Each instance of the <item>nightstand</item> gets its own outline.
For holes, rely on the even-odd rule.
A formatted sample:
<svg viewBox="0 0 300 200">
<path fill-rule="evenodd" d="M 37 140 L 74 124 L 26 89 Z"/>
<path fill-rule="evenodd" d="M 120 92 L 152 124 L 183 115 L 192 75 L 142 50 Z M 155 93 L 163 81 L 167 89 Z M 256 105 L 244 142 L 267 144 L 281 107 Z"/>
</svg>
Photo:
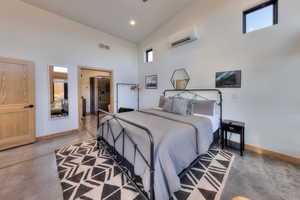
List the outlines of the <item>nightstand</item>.
<svg viewBox="0 0 300 200">
<path fill-rule="evenodd" d="M 245 147 L 244 137 L 245 123 L 237 121 L 229 120 L 223 120 L 222 123 L 222 136 L 221 134 L 222 140 L 222 148 L 224 148 L 224 146 L 228 146 L 228 136 L 227 132 L 230 132 L 235 134 L 239 134 L 240 136 L 240 155 L 243 156 L 243 154 Z"/>
</svg>

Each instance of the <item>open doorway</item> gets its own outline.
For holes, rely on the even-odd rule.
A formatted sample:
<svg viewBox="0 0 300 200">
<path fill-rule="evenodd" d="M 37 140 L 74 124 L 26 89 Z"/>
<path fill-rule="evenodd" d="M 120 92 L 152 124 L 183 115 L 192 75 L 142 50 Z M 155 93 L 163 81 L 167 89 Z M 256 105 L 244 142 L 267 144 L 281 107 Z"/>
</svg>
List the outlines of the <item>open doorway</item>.
<svg viewBox="0 0 300 200">
<path fill-rule="evenodd" d="M 80 67 L 79 70 L 79 114 L 79 120 L 80 128 L 85 129 L 91 134 L 94 135 L 96 134 L 97 124 L 97 116 L 96 116 L 98 108 L 100 108 L 109 112 L 113 112 L 114 105 L 113 104 L 113 72 L 108 70 L 104 70 L 95 68 L 85 67 Z"/>
</svg>

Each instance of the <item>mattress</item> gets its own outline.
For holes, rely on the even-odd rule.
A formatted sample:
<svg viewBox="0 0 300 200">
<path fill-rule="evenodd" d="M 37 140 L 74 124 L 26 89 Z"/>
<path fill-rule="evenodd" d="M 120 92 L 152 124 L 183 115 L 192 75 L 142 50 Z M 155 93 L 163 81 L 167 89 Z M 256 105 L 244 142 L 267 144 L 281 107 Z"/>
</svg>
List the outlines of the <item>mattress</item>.
<svg viewBox="0 0 300 200">
<path fill-rule="evenodd" d="M 203 154 L 207 152 L 213 140 L 213 131 L 212 127 L 214 120 L 206 116 L 183 116 L 170 113 L 155 109 L 149 109 L 139 112 L 137 111 L 119 114 L 117 116 L 141 125 L 151 130 L 154 141 L 154 153 L 155 176 L 154 180 L 155 198 L 159 200 L 169 199 L 170 195 L 181 189 L 180 181 L 178 175 L 183 169 L 187 168 L 190 164 L 199 154 Z M 105 125 L 98 130 L 98 136 L 102 135 L 109 144 L 114 145 L 117 151 L 122 155 L 122 141 L 120 140 L 114 143 L 113 138 L 117 138 L 123 127 L 125 128 L 126 132 L 134 141 L 139 147 L 141 151 L 148 161 L 150 160 L 149 143 L 149 139 L 143 131 L 126 123 L 121 121 L 111 120 L 111 117 L 105 117 L 100 121 Z M 125 139 L 125 149 L 124 156 L 128 161 L 134 165 L 135 174 L 141 177 L 146 191 L 149 191 L 150 171 L 140 156 L 133 157 L 134 153 L 134 146 L 129 139 Z M 112 130 L 108 135 L 106 130 Z M 104 123 L 107 119 L 110 123 Z M 107 129 L 107 124 L 111 127 Z M 195 139 L 197 135 L 198 140 Z M 115 137 L 111 136 L 112 133 Z"/>
</svg>

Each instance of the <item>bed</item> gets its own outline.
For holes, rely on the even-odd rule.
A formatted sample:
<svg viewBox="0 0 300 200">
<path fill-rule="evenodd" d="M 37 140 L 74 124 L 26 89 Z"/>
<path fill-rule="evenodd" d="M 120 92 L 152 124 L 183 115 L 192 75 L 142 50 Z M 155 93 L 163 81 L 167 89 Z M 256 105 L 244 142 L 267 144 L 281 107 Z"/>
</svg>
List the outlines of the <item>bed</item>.
<svg viewBox="0 0 300 200">
<path fill-rule="evenodd" d="M 192 89 L 190 90 L 165 90 L 163 95 L 181 96 L 189 94 L 194 98 L 207 98 L 198 94 L 202 92 L 214 93 L 217 94 L 219 112 L 213 115 L 208 115 L 202 114 L 185 116 L 163 111 L 163 110 L 155 108 L 147 109 L 119 114 L 111 114 L 101 110 L 98 112 L 105 112 L 107 116 L 98 121 L 98 128 L 97 137 L 98 141 L 104 142 L 115 156 L 116 160 L 121 166 L 131 180 L 135 183 L 141 181 L 141 184 L 135 184 L 146 198 L 153 200 L 161 200 L 170 199 L 174 192 L 180 190 L 180 177 L 184 175 L 201 154 L 206 153 L 214 140 L 218 138 L 222 116 L 222 94 L 219 90 L 213 89 Z"/>
</svg>

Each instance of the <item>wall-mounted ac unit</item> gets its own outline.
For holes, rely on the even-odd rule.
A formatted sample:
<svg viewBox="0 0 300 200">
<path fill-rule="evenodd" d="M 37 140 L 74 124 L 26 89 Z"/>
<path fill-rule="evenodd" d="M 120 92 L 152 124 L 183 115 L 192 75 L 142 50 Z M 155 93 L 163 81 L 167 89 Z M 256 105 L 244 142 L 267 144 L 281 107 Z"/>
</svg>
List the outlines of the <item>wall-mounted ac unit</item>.
<svg viewBox="0 0 300 200">
<path fill-rule="evenodd" d="M 198 34 L 197 27 L 193 26 L 193 27 L 179 32 L 169 37 L 169 45 L 172 49 L 173 48 L 189 43 L 194 41 L 198 39 Z"/>
</svg>

